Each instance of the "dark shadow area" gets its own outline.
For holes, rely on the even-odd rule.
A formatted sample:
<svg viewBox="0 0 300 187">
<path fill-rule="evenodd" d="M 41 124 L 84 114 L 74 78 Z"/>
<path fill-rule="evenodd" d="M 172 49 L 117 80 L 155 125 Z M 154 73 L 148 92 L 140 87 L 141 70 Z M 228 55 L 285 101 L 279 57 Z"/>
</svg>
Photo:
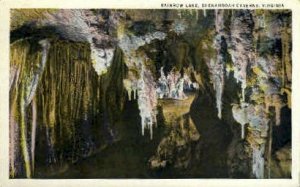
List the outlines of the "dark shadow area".
<svg viewBox="0 0 300 187">
<path fill-rule="evenodd" d="M 272 138 L 273 139 L 272 144 L 272 152 L 275 152 L 286 145 L 287 144 L 291 142 L 291 136 L 292 132 L 291 125 L 291 110 L 286 106 L 281 109 L 280 119 L 281 117 L 281 124 L 278 126 L 274 125 L 273 127 L 273 131 Z"/>
<path fill-rule="evenodd" d="M 164 128 L 164 124 L 159 124 L 159 126 L 153 129 L 153 140 L 150 140 L 149 132 L 146 129 L 144 138 L 141 134 L 140 119 L 139 112 L 136 100 L 134 101 L 127 101 L 125 105 L 124 112 L 121 119 L 117 122 L 116 127 L 119 134 L 119 140 L 106 147 L 101 151 L 85 159 L 80 160 L 69 168 L 67 171 L 62 174 L 49 177 L 52 178 L 152 178 L 152 175 L 148 168 L 148 160 L 154 153 L 163 134 Z"/>
<path fill-rule="evenodd" d="M 228 178 L 227 157 L 227 150 L 228 146 L 231 142 L 232 134 L 230 130 L 230 126 L 222 120 L 218 119 L 217 114 L 217 109 L 215 108 L 214 99 L 209 95 L 205 93 L 198 96 L 193 103 L 191 107 L 191 116 L 200 134 L 200 138 L 199 142 L 198 147 L 199 160 L 192 165 L 189 174 L 191 177 L 194 172 L 202 178 Z"/>
</svg>

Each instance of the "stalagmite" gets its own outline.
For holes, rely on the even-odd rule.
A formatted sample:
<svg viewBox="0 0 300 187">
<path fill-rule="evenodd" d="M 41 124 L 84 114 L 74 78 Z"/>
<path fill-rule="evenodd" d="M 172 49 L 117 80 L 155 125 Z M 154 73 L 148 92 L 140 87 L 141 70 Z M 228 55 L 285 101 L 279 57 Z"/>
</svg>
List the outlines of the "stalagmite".
<svg viewBox="0 0 300 187">
<path fill-rule="evenodd" d="M 169 94 L 169 89 L 168 82 L 163 70 L 163 67 L 161 67 L 160 72 L 160 78 L 158 79 L 157 88 L 157 93 L 159 98 L 161 99 L 168 96 Z"/>
<path fill-rule="evenodd" d="M 192 91 L 197 90 L 199 86 L 198 87 L 197 83 L 191 81 L 190 77 L 185 73 L 182 77 L 179 71 L 172 70 L 166 77 L 163 71 L 163 66 L 160 71 L 160 77 L 158 80 L 156 92 L 157 92 L 158 98 L 162 99 L 165 98 L 180 100 L 188 99 L 184 92 L 187 91 Z"/>
<path fill-rule="evenodd" d="M 185 97 L 186 96 L 182 93 L 180 93 L 184 91 L 182 90 L 180 90 L 180 84 L 184 84 L 182 83 L 184 82 L 180 83 L 180 74 L 179 72 L 171 71 L 169 75 L 167 77 L 167 82 L 169 93 L 167 95 L 168 98 L 179 99 L 184 99 Z M 183 97 L 180 97 L 181 96 Z"/>
</svg>

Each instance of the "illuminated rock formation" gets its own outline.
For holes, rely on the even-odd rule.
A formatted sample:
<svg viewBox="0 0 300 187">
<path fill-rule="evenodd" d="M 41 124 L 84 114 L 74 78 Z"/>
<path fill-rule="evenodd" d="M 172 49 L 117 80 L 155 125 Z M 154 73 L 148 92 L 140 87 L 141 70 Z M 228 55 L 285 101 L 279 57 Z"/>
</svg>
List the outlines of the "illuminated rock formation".
<svg viewBox="0 0 300 187">
<path fill-rule="evenodd" d="M 143 66 L 142 68 L 140 78 L 138 81 L 138 104 L 140 112 L 141 119 L 141 123 L 142 135 L 144 135 L 144 128 L 149 129 L 150 133 L 150 139 L 154 138 L 153 137 L 153 126 L 156 122 L 156 113 L 157 99 L 154 80 L 149 70 L 145 70 Z"/>
</svg>

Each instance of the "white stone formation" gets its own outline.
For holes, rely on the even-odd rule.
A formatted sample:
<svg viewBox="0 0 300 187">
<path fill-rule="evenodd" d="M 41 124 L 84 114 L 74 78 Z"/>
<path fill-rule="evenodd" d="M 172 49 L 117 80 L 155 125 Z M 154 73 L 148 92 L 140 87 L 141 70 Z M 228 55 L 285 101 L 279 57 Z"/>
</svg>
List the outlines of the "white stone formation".
<svg viewBox="0 0 300 187">
<path fill-rule="evenodd" d="M 157 98 L 156 93 L 155 84 L 154 80 L 150 71 L 146 69 L 142 65 L 141 75 L 140 73 L 140 78 L 138 81 L 138 106 L 140 111 L 142 135 L 144 135 L 144 131 L 145 129 L 149 129 L 150 133 L 150 139 L 154 138 L 153 137 L 153 124 L 156 124 L 156 116 L 157 110 L 156 112 L 157 102 Z"/>
<path fill-rule="evenodd" d="M 166 76 L 164 72 L 162 67 L 160 71 L 160 77 L 158 80 L 157 87 L 156 91 L 159 99 L 163 99 L 165 98 L 170 99 L 183 100 L 188 98 L 184 92 L 186 91 L 190 91 L 197 90 L 199 87 L 197 83 L 196 82 L 192 82 L 188 75 L 185 72 L 183 76 L 178 72 L 174 70 L 173 70 Z"/>
</svg>

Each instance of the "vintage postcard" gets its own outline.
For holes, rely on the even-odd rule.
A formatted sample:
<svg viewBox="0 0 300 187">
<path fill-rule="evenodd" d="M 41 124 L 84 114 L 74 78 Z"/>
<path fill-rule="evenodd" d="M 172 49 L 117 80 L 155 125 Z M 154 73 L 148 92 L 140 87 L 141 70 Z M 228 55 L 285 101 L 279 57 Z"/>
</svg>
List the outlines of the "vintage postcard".
<svg viewBox="0 0 300 187">
<path fill-rule="evenodd" d="M 300 69 L 299 65 L 300 35 L 300 1 L 295 0 L 277 1 L 152 1 L 75 1 L 0 0 L 0 17 L 2 25 L 0 29 L 1 59 L 1 123 L 0 186 L 192 186 L 299 186 L 299 135 L 300 111 L 296 103 L 300 102 L 298 73 Z"/>
</svg>

